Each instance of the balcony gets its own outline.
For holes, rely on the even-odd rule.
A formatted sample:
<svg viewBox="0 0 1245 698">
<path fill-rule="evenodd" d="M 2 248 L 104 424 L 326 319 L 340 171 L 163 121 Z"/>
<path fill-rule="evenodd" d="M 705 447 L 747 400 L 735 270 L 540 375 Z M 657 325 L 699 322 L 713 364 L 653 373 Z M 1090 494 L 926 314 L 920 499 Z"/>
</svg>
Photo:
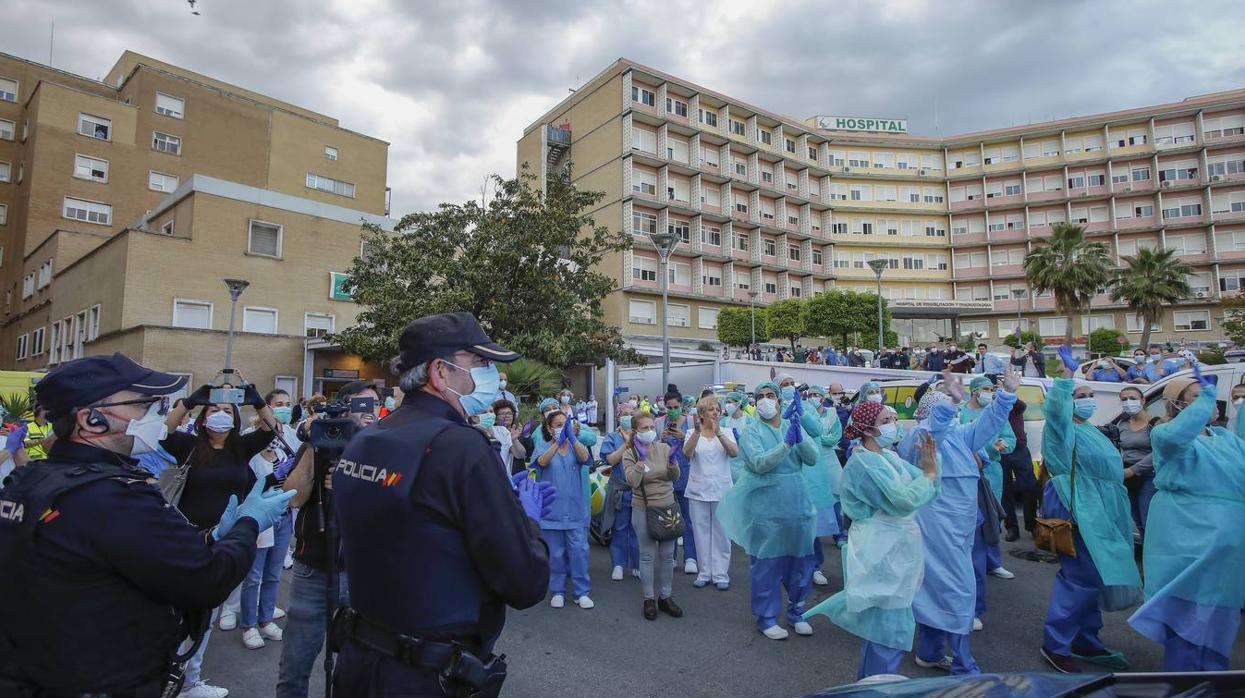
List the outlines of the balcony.
<svg viewBox="0 0 1245 698">
<path fill-rule="evenodd" d="M 958 246 L 972 244 L 983 244 L 987 242 L 987 237 L 985 232 L 976 232 L 972 233 L 953 234 L 951 238 L 951 245 Z"/>
<path fill-rule="evenodd" d="M 1119 183 L 1114 185 L 1114 193 L 1116 196 L 1141 193 L 1153 193 L 1156 189 L 1155 180 L 1151 179 L 1147 180 L 1133 180 L 1127 183 Z"/>
<path fill-rule="evenodd" d="M 1153 228 L 1158 225 L 1158 219 L 1154 215 L 1143 218 L 1120 218 L 1115 220 L 1115 229 L 1122 231 Z"/>
<path fill-rule="evenodd" d="M 1081 224 L 1084 229 L 1087 233 L 1104 232 L 1110 232 L 1112 229 L 1110 221 L 1095 221 Z"/>
<path fill-rule="evenodd" d="M 981 280 L 989 279 L 992 274 L 990 268 L 980 267 L 970 267 L 968 268 L 958 269 L 953 272 L 953 277 L 955 281 Z"/>
<path fill-rule="evenodd" d="M 702 284 L 702 295 L 710 297 L 720 298 L 725 296 L 725 292 L 722 285 L 714 285 Z"/>
<path fill-rule="evenodd" d="M 751 262 L 751 257 L 750 252 L 747 250 L 732 249 L 729 256 L 735 260 L 746 262 Z"/>
<path fill-rule="evenodd" d="M 1008 195 L 1002 194 L 997 194 L 993 196 L 987 194 L 986 201 L 986 205 L 992 208 L 1006 206 L 1017 206 L 1023 204 L 1023 197 L 1019 194 Z"/>
<path fill-rule="evenodd" d="M 1026 240 L 1026 233 L 1023 225 L 1018 227 L 1006 228 L 1001 230 L 997 230 L 989 232 L 989 240 L 992 242 L 1013 242 Z"/>
<path fill-rule="evenodd" d="M 704 199 L 702 198 L 700 209 L 702 212 L 721 215 L 721 206 L 719 205 L 705 203 Z"/>
<path fill-rule="evenodd" d="M 983 206 L 985 200 L 979 197 L 972 199 L 967 199 L 963 201 L 953 202 L 949 203 L 949 209 L 953 211 L 979 208 Z"/>
<path fill-rule="evenodd" d="M 1033 300 L 1034 309 L 1039 310 L 1053 310 L 1055 306 L 1053 297 L 1035 297 Z"/>
<path fill-rule="evenodd" d="M 1213 223 L 1228 223 L 1241 222 L 1245 221 L 1245 210 L 1240 210 L 1234 211 L 1231 210 L 1227 211 L 1216 211 L 1212 213 Z"/>
<path fill-rule="evenodd" d="M 1212 147 L 1217 148 L 1237 144 L 1241 144 L 1245 143 L 1245 134 L 1239 133 L 1238 134 L 1220 135 L 1212 135 L 1204 134 L 1204 142 L 1208 148 Z"/>
<path fill-rule="evenodd" d="M 1062 200 L 1064 197 L 1064 190 L 1055 190 L 1053 191 L 1043 191 L 1035 192 L 1031 191 L 1027 194 L 1026 201 L 1030 203 L 1036 202 Z"/>
<path fill-rule="evenodd" d="M 1023 274 L 1023 264 L 992 265 L 990 275 L 995 277 L 1012 276 Z"/>
<path fill-rule="evenodd" d="M 1024 299 L 993 300 L 993 307 L 995 311 L 1014 311 L 1019 310 L 1024 311 L 1030 309 L 1030 300 L 1026 298 Z"/>
<path fill-rule="evenodd" d="M 1213 185 L 1223 183 L 1241 181 L 1245 181 L 1245 172 L 1239 172 L 1237 173 L 1228 173 L 1220 175 L 1212 175 L 1209 182 Z"/>
</svg>

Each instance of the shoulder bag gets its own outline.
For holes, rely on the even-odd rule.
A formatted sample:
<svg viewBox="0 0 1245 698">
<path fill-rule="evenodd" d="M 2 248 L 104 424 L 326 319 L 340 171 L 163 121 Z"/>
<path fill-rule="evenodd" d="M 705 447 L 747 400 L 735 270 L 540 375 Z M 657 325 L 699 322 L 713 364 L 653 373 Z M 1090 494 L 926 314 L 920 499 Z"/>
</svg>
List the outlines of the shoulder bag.
<svg viewBox="0 0 1245 698">
<path fill-rule="evenodd" d="M 1073 558 L 1077 557 L 1075 542 L 1076 522 L 1072 520 L 1057 518 L 1042 518 L 1038 517 L 1033 532 L 1035 549 Z M 1075 444 L 1072 450 L 1070 511 L 1075 518 L 1076 467 L 1077 463 Z M 1046 475 L 1045 463 L 1042 469 Z"/>
<path fill-rule="evenodd" d="M 665 507 L 651 507 L 647 500 L 645 483 L 642 478 L 638 488 L 645 506 L 646 526 L 649 537 L 658 542 L 662 542 L 674 540 L 683 535 L 685 526 L 677 501 Z"/>
<path fill-rule="evenodd" d="M 167 503 L 175 507 L 179 507 L 193 458 L 193 447 L 184 464 L 175 464 L 163 470 L 159 477 L 158 486 Z"/>
</svg>

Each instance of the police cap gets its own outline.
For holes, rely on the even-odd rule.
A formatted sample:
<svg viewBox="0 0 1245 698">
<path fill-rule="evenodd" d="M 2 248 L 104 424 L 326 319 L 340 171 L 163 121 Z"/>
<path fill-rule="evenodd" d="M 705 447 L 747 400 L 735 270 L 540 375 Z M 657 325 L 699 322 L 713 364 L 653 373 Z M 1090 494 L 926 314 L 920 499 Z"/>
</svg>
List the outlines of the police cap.
<svg viewBox="0 0 1245 698">
<path fill-rule="evenodd" d="M 165 395 L 175 392 L 184 386 L 188 377 L 159 372 L 142 366 L 120 352 L 109 356 L 92 356 L 68 362 L 53 370 L 36 384 L 35 389 L 38 404 L 47 409 L 53 418 L 67 414 L 75 407 L 85 407 L 119 391 L 127 390 L 146 395 Z"/>
<path fill-rule="evenodd" d="M 399 353 L 398 370 L 404 372 L 434 359 L 446 357 L 458 351 L 469 351 L 489 360 L 499 362 L 509 362 L 519 359 L 520 355 L 493 342 L 483 330 L 474 316 L 466 311 L 431 315 L 414 320 L 405 328 L 399 341 Z"/>
</svg>

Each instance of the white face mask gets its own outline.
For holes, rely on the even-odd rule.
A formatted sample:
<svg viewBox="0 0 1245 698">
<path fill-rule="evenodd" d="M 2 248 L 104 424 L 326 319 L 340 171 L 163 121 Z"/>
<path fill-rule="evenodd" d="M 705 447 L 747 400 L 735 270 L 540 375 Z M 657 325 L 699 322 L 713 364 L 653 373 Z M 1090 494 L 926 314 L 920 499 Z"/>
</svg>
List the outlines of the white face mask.
<svg viewBox="0 0 1245 698">
<path fill-rule="evenodd" d="M 765 420 L 772 419 L 778 412 L 778 404 L 776 400 L 772 398 L 763 398 L 757 402 L 756 409 L 759 415 Z"/>
<path fill-rule="evenodd" d="M 507 386 L 508 382 L 506 379 L 501 379 L 499 382 L 499 388 L 504 391 Z"/>
<path fill-rule="evenodd" d="M 1121 408 L 1124 413 L 1130 415 L 1134 415 L 1140 412 L 1142 407 L 1140 401 L 1135 399 L 1126 399 L 1121 401 Z"/>
<path fill-rule="evenodd" d="M 653 429 L 650 430 L 636 433 L 635 438 L 642 443 L 647 444 L 651 444 L 657 439 L 657 432 Z"/>
<path fill-rule="evenodd" d="M 1234 406 L 1239 407 L 1245 404 L 1245 397 L 1237 397 L 1232 400 Z"/>
<path fill-rule="evenodd" d="M 234 420 L 232 415 L 227 412 L 219 411 L 208 416 L 203 423 L 208 430 L 218 433 L 224 433 L 230 431 L 234 425 Z"/>
<path fill-rule="evenodd" d="M 633 399 L 634 400 L 629 400 L 627 404 L 633 409 L 638 407 L 638 401 Z"/>
<path fill-rule="evenodd" d="M 724 411 L 727 416 L 731 416 L 735 414 L 735 413 L 738 408 L 735 403 L 727 402 L 724 406 Z"/>
<path fill-rule="evenodd" d="M 126 429 L 126 435 L 133 437 L 133 441 L 130 455 L 135 456 L 158 451 L 160 442 L 167 437 L 167 427 L 165 423 L 165 417 L 159 414 L 160 403 L 153 403 L 144 416 L 130 421 Z"/>
<path fill-rule="evenodd" d="M 881 403 L 884 397 L 879 393 L 871 393 L 866 396 L 866 400 L 870 402 Z"/>
</svg>

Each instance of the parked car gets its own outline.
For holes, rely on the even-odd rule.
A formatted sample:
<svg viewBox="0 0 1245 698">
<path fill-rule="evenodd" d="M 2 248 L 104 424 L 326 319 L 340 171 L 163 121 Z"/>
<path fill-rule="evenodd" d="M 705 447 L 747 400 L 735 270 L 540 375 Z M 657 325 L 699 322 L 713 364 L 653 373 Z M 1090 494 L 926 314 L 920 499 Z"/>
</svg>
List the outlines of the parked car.
<svg viewBox="0 0 1245 698">
<path fill-rule="evenodd" d="M 925 696 L 1006 696 L 1024 698 L 1046 698 L 1050 696 L 1078 696 L 1088 698 L 1165 698 L 1240 695 L 1245 686 L 1245 671 L 1226 671 L 1222 672 L 1173 673 L 1062 674 L 1035 672 L 1016 672 L 909 679 L 901 676 L 874 676 L 855 683 L 808 694 L 802 698 L 827 698 L 833 696 L 844 696 L 854 698 L 891 698 Z"/>
</svg>

